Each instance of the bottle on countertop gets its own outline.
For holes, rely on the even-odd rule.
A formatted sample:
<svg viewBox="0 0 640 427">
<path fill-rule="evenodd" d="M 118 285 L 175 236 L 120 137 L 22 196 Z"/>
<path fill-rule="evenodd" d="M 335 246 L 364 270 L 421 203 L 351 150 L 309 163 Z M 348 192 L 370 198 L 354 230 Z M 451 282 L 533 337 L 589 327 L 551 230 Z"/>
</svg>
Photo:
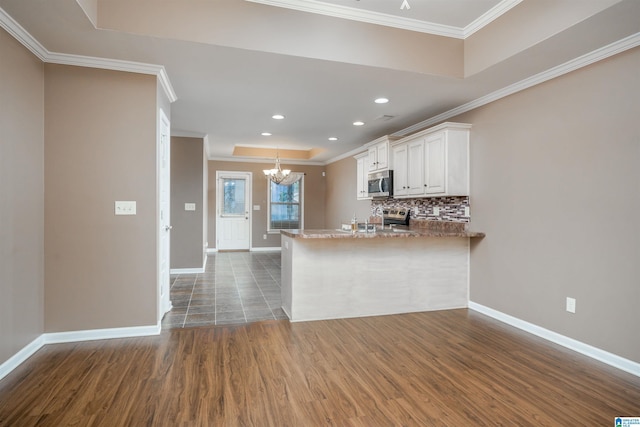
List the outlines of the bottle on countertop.
<svg viewBox="0 0 640 427">
<path fill-rule="evenodd" d="M 351 230 L 352 232 L 356 232 L 358 228 L 358 225 L 357 218 L 355 213 L 355 211 L 351 221 Z"/>
</svg>

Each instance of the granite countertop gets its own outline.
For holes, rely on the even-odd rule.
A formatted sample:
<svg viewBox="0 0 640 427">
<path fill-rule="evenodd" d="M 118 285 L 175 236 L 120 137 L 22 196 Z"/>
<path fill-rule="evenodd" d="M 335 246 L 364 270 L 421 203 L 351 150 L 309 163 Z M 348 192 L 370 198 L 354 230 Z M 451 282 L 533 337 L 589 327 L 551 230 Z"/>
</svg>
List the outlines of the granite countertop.
<svg viewBox="0 0 640 427">
<path fill-rule="evenodd" d="M 388 230 L 372 232 L 367 233 L 362 231 L 356 232 L 346 231 L 335 229 L 325 229 L 281 230 L 281 234 L 291 238 L 320 239 L 338 239 L 397 238 L 436 237 L 464 237 L 468 238 L 485 237 L 483 232 L 469 231 L 466 223 L 457 223 L 438 221 L 416 221 L 409 227 L 402 228 L 398 227 L 397 231 Z"/>
</svg>

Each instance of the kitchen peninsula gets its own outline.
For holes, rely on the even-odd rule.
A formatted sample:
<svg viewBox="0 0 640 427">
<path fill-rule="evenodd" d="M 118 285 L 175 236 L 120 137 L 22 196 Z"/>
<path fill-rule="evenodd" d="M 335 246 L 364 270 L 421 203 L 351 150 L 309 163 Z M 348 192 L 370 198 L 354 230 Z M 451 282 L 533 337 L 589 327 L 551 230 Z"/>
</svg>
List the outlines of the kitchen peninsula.
<svg viewBox="0 0 640 427">
<path fill-rule="evenodd" d="M 369 316 L 468 307 L 469 261 L 470 238 L 483 237 L 483 233 L 466 231 L 465 224 L 428 224 L 436 221 L 425 221 L 425 226 L 396 231 L 389 230 L 366 233 L 335 230 L 296 230 L 282 231 L 282 307 L 291 321 L 301 321 Z"/>
</svg>

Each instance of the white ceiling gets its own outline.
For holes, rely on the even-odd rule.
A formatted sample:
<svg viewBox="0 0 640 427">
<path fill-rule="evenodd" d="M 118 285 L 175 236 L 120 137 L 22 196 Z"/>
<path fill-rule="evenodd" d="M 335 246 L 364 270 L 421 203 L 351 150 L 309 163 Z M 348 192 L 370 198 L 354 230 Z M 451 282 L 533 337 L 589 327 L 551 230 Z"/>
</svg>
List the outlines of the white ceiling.
<svg viewBox="0 0 640 427">
<path fill-rule="evenodd" d="M 573 1 L 582 16 L 571 25 L 565 25 L 551 36 L 504 58 L 482 71 L 463 78 L 437 73 L 425 73 L 385 66 L 373 66 L 362 61 L 322 58 L 318 56 L 279 51 L 276 42 L 264 49 L 258 47 L 248 26 L 268 25 L 247 17 L 247 29 L 235 24 L 239 32 L 226 39 L 223 33 L 209 38 L 210 32 L 224 24 L 212 21 L 211 26 L 184 36 L 180 33 L 157 33 L 141 24 L 139 29 L 96 29 L 76 0 L 0 0 L 0 7 L 50 52 L 163 65 L 178 99 L 171 106 L 171 125 L 173 135 L 207 136 L 209 158 L 230 158 L 235 145 L 295 149 L 324 148 L 324 152 L 309 162 L 322 165 L 383 135 L 395 133 L 464 104 L 493 93 L 640 30 L 637 0 L 573 0 L 562 3 L 569 17 Z M 503 23 L 518 17 L 529 0 L 519 4 L 494 0 L 408 0 L 411 10 L 400 10 L 401 0 L 330 0 L 323 3 L 394 15 L 410 14 L 413 20 L 428 19 L 430 24 L 465 28 L 492 9 Z M 273 32 L 280 31 L 286 22 L 300 22 L 306 12 L 278 6 L 233 0 L 215 0 L 225 5 L 224 11 L 256 12 L 258 17 L 270 11 L 274 23 Z M 297 29 L 300 33 L 289 34 L 287 40 L 300 36 L 335 37 L 335 31 L 349 31 L 352 25 L 370 25 L 362 28 L 373 36 L 376 26 L 333 17 L 313 22 L 318 27 Z M 330 57 L 349 45 L 350 39 L 336 38 L 340 42 L 325 55 Z M 410 45 L 407 52 L 420 56 L 429 55 L 417 45 Z M 390 98 L 389 104 L 379 105 L 372 101 L 379 96 Z M 275 121 L 270 117 L 276 113 L 285 114 L 286 120 Z M 365 121 L 364 127 L 352 126 L 354 120 Z M 506 5 L 513 9 L 495 12 L 497 7 Z M 327 141 L 332 135 L 340 139 L 336 142 Z M 486 21 L 487 29 L 498 21 Z M 261 132 L 272 132 L 270 137 L 261 136 Z M 182 4 L 196 4 L 196 0 L 186 1 Z M 585 12 L 585 4 L 595 10 Z"/>
</svg>

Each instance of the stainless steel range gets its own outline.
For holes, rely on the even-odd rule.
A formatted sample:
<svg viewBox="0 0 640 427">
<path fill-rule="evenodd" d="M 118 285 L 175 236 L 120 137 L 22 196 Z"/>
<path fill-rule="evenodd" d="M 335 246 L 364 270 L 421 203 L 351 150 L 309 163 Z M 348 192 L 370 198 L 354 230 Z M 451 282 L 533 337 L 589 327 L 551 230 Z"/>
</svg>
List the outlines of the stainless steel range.
<svg viewBox="0 0 640 427">
<path fill-rule="evenodd" d="M 409 224 L 410 209 L 402 208 L 396 209 L 383 209 L 383 214 L 384 222 L 385 226 L 408 226 Z"/>
</svg>

